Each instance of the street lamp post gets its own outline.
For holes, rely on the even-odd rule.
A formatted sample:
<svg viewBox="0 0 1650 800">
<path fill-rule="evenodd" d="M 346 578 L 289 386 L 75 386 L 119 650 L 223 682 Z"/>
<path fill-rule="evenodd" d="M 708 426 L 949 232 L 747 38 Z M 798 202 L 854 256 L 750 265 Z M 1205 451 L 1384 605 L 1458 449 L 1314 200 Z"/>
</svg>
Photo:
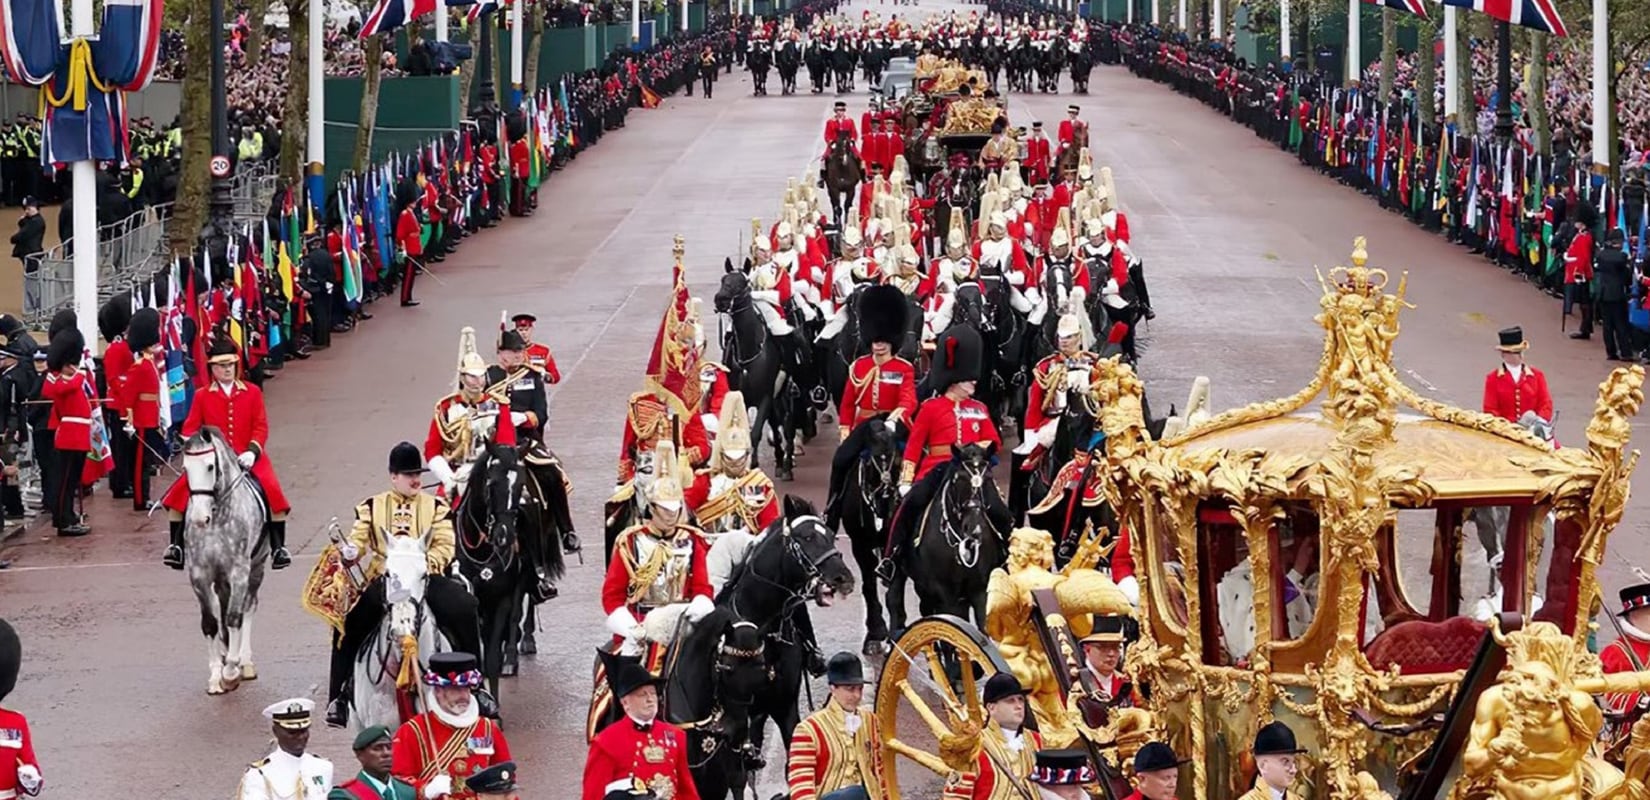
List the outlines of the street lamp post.
<svg viewBox="0 0 1650 800">
<path fill-rule="evenodd" d="M 481 73 L 478 99 L 470 110 L 470 114 L 477 124 L 482 137 L 496 137 L 498 108 L 496 101 L 494 67 L 492 54 L 493 26 L 494 22 L 490 8 L 484 8 L 479 15 L 476 29 L 481 41 L 475 51 Z"/>
<path fill-rule="evenodd" d="M 211 0 L 209 19 L 210 28 L 209 43 L 211 51 L 211 79 L 210 112 L 212 120 L 211 141 L 212 162 L 207 224 L 201 234 L 202 243 L 206 245 L 210 257 L 225 255 L 232 225 L 233 211 L 230 183 L 230 172 L 233 161 L 230 149 L 226 91 L 224 21 L 224 0 Z"/>
<path fill-rule="evenodd" d="M 1504 145 L 1510 143 L 1514 132 L 1514 124 L 1511 99 L 1511 26 L 1507 21 L 1496 22 L 1498 47 L 1497 62 L 1497 94 L 1495 135 Z"/>
</svg>

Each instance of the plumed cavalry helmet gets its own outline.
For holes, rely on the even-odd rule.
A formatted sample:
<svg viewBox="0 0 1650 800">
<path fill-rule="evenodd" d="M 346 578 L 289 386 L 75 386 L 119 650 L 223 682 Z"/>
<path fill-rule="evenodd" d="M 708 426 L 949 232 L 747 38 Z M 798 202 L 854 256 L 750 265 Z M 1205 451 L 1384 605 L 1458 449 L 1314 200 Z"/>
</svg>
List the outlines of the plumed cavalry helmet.
<svg viewBox="0 0 1650 800">
<path fill-rule="evenodd" d="M 48 369 L 55 372 L 71 364 L 78 364 L 85 348 L 84 336 L 76 329 L 71 327 L 60 331 L 52 339 L 47 352 Z"/>
<path fill-rule="evenodd" d="M 750 426 L 747 411 L 741 391 L 730 391 L 723 398 L 716 437 L 713 447 L 714 453 L 712 464 L 719 464 L 723 459 L 732 460 L 740 460 L 748 456 L 752 450 Z"/>
<path fill-rule="evenodd" d="M 1080 317 L 1072 312 L 1060 316 L 1057 325 L 1056 334 L 1058 338 L 1063 338 L 1081 335 L 1083 331 Z"/>
<path fill-rule="evenodd" d="M 965 249 L 968 247 L 969 241 L 965 226 L 964 214 L 962 208 L 952 208 L 947 239 L 947 248 Z"/>
<path fill-rule="evenodd" d="M 930 373 L 930 385 L 942 392 L 956 383 L 977 380 L 981 373 L 983 361 L 983 344 L 978 332 L 966 325 L 953 325 L 941 334 L 937 342 Z"/>
<path fill-rule="evenodd" d="M 1050 249 L 1064 246 L 1068 246 L 1071 242 L 1070 237 L 1071 222 L 1070 209 L 1062 206 L 1059 210 L 1054 229 L 1050 236 Z"/>
<path fill-rule="evenodd" d="M 891 285 L 881 284 L 865 288 L 861 294 L 858 307 L 858 322 L 861 344 L 866 347 L 876 342 L 883 342 L 895 347 L 904 339 L 910 302 L 901 290 Z"/>
<path fill-rule="evenodd" d="M 675 446 L 669 439 L 657 442 L 653 467 L 655 475 L 649 494 L 651 503 L 673 511 L 682 510 L 684 495 L 684 489 L 680 474 Z"/>
<path fill-rule="evenodd" d="M 485 376 L 487 367 L 485 360 L 479 355 L 476 348 L 475 331 L 473 327 L 465 326 L 461 332 L 455 378 L 455 385 L 457 385 L 459 376 L 468 375 Z"/>
<path fill-rule="evenodd" d="M 4 700 L 15 687 L 20 667 L 21 649 L 19 637 L 10 624 L 0 618 L 0 701 Z"/>
<path fill-rule="evenodd" d="M 99 309 L 97 319 L 99 331 L 106 342 L 111 342 L 126 333 L 133 315 L 131 307 L 131 296 L 125 292 L 111 298 Z"/>
<path fill-rule="evenodd" d="M 134 354 L 138 354 L 159 343 L 161 322 L 159 312 L 151 307 L 138 310 L 132 315 L 126 331 L 127 341 Z"/>
</svg>

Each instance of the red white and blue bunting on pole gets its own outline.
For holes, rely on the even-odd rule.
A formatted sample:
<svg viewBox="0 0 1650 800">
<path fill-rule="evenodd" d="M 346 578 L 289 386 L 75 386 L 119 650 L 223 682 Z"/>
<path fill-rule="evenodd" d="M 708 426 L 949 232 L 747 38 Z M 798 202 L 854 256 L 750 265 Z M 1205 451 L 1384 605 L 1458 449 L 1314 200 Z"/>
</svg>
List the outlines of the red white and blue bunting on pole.
<svg viewBox="0 0 1650 800">
<path fill-rule="evenodd" d="M 1553 0 L 1439 0 L 1444 4 L 1482 12 L 1496 19 L 1515 25 L 1532 28 L 1558 36 L 1567 36 L 1567 31 Z"/>
<path fill-rule="evenodd" d="M 41 164 L 68 163 L 84 160 L 127 161 L 129 146 L 124 92 L 144 89 L 154 76 L 165 0 L 105 0 L 97 38 L 65 40 L 62 29 L 63 10 L 61 0 L 0 0 L 0 58 L 11 80 L 40 87 L 43 128 Z"/>
</svg>

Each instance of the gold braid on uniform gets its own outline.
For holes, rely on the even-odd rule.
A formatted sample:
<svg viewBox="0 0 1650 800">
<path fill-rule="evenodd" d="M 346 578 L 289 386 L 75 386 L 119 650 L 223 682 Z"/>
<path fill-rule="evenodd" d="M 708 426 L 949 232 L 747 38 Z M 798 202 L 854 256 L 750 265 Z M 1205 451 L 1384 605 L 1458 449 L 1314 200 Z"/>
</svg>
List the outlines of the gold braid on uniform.
<svg viewBox="0 0 1650 800">
<path fill-rule="evenodd" d="M 454 420 L 442 411 L 442 403 L 451 398 L 455 398 L 466 406 L 473 408 L 461 391 L 448 395 L 437 402 L 432 412 L 437 424 L 439 433 L 444 443 L 456 448 L 456 452 L 468 454 L 470 450 L 472 431 L 471 422 L 469 413 Z M 508 404 L 507 397 L 495 392 L 496 386 L 485 389 L 474 402 L 479 403 L 489 398 L 502 405 Z"/>
<path fill-rule="evenodd" d="M 626 565 L 630 570 L 632 578 L 627 589 L 627 605 L 637 605 L 649 589 L 657 579 L 670 557 L 670 541 L 661 538 L 658 545 L 649 556 L 646 562 L 638 564 L 631 549 L 627 548 L 623 551 L 622 556 Z"/>
</svg>

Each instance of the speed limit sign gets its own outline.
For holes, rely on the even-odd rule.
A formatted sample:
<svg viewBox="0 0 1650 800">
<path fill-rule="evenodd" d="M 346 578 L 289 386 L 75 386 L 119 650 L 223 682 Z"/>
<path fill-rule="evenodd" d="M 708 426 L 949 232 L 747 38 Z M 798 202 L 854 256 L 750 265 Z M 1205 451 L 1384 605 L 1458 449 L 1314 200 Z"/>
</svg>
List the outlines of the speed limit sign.
<svg viewBox="0 0 1650 800">
<path fill-rule="evenodd" d="M 228 157 L 219 155 L 212 157 L 209 165 L 211 175 L 216 178 L 223 178 L 229 175 L 231 168 L 231 163 Z"/>
</svg>

